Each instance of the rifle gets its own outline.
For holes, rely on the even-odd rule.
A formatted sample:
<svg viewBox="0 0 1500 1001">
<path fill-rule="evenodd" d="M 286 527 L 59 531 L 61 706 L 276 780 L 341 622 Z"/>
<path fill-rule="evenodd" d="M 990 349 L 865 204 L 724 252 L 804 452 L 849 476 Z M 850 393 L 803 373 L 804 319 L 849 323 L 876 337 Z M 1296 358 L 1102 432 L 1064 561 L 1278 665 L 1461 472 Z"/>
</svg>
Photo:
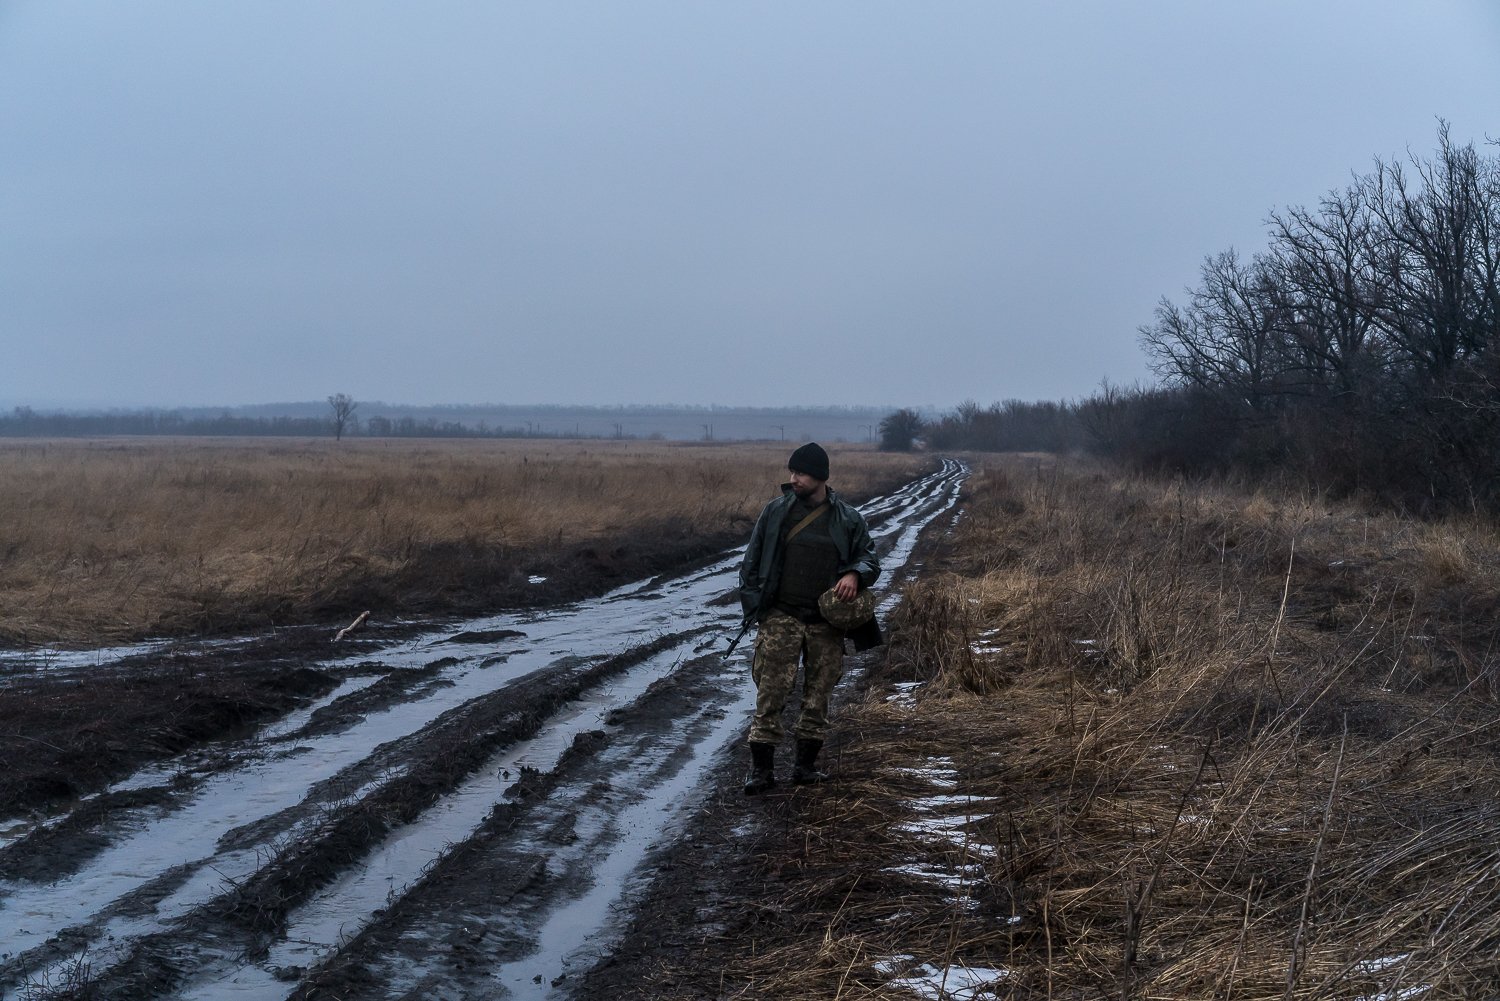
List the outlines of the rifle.
<svg viewBox="0 0 1500 1001">
<path fill-rule="evenodd" d="M 750 628 L 754 621 L 753 617 L 746 617 L 738 633 L 729 644 L 723 655 L 726 660 L 731 655 L 738 644 L 743 638 Z"/>
</svg>

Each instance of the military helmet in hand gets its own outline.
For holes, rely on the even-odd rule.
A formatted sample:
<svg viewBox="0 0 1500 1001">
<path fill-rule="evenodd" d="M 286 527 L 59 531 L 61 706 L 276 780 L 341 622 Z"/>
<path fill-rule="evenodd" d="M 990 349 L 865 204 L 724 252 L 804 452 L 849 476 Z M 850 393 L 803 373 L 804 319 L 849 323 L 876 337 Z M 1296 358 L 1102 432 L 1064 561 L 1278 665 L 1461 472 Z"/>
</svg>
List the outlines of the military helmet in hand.
<svg viewBox="0 0 1500 1001">
<path fill-rule="evenodd" d="M 834 590 L 831 588 L 821 594 L 818 601 L 819 609 L 824 619 L 836 628 L 846 630 L 857 628 L 874 618 L 875 602 L 873 593 L 867 589 L 860 590 L 852 600 L 844 601 L 837 597 Z"/>
</svg>

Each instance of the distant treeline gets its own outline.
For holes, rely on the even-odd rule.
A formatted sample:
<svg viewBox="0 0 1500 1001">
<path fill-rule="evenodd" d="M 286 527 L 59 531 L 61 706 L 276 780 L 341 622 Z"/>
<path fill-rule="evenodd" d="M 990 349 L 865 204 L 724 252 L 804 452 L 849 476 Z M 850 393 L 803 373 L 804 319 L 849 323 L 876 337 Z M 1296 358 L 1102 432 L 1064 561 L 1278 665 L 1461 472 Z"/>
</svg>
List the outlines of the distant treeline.
<svg viewBox="0 0 1500 1001">
<path fill-rule="evenodd" d="M 829 405 L 771 407 L 734 406 L 719 404 L 625 404 L 603 405 L 564 404 L 403 404 L 362 399 L 358 401 L 359 410 L 387 416 L 393 420 L 409 416 L 420 421 L 430 418 L 440 421 L 454 420 L 472 427 L 482 420 L 494 425 L 525 423 L 525 418 L 542 418 L 559 422 L 582 418 L 608 420 L 690 415 L 710 418 L 740 416 L 754 418 L 837 417 L 877 419 L 893 408 L 888 407 Z M 213 416 L 220 413 L 249 416 L 327 416 L 328 404 L 322 401 L 301 401 L 224 407 L 174 407 L 172 411 L 190 417 Z"/>
<path fill-rule="evenodd" d="M 1080 402 L 970 405 L 922 427 L 928 446 L 942 448 L 1088 450 L 1149 471 L 1286 473 L 1325 489 L 1373 494 L 1415 510 L 1500 509 L 1500 159 L 1452 143 L 1443 124 L 1435 155 L 1376 165 L 1313 208 L 1294 208 L 1269 217 L 1269 247 L 1246 260 L 1233 249 L 1208 258 L 1184 303 L 1163 299 L 1139 337 L 1164 385 L 1124 390 L 1109 387 Z"/>
<path fill-rule="evenodd" d="M 82 437 L 127 435 L 234 436 L 271 436 L 334 437 L 335 427 L 331 417 L 239 416 L 228 414 L 191 416 L 175 411 L 127 411 L 100 413 L 37 412 L 28 407 L 15 407 L 8 415 L 0 413 L 0 437 Z M 353 421 L 344 433 L 374 437 L 562 437 L 558 434 L 535 429 L 491 427 L 483 420 L 476 426 L 430 418 L 372 416 L 361 422 Z"/>
<path fill-rule="evenodd" d="M 863 407 L 797 407 L 791 408 L 624 406 L 611 407 L 470 405 L 410 406 L 360 402 L 339 393 L 327 402 L 255 405 L 227 408 L 118 409 L 103 411 L 46 410 L 22 406 L 0 414 L 0 437 L 89 437 L 119 435 L 241 436 L 337 436 L 374 437 L 659 439 L 696 440 L 701 436 L 731 439 L 795 435 L 804 427 L 823 427 L 823 434 L 842 441 L 839 428 L 829 429 L 830 422 L 863 439 L 887 410 Z M 347 409 L 341 430 L 336 423 L 333 402 L 339 399 Z"/>
<path fill-rule="evenodd" d="M 333 426 L 328 418 L 286 417 L 259 418 L 228 415 L 188 417 L 176 412 L 147 410 L 95 413 L 39 412 L 24 406 L 15 408 L 8 414 L 0 415 L 0 436 L 52 437 L 123 435 L 183 435 L 320 436 L 333 434 Z"/>
</svg>

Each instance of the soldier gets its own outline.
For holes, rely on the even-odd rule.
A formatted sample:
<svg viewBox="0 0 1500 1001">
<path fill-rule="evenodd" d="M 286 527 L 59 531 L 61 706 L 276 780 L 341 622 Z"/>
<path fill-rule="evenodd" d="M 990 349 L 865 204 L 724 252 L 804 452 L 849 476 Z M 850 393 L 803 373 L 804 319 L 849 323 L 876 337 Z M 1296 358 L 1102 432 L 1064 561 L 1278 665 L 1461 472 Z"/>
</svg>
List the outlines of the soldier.
<svg viewBox="0 0 1500 1001">
<path fill-rule="evenodd" d="M 790 482 L 782 485 L 782 494 L 765 506 L 754 528 L 740 571 L 740 594 L 746 625 L 759 624 L 751 671 L 757 690 L 756 710 L 749 737 L 752 764 L 743 792 L 751 796 L 775 787 L 774 754 L 782 735 L 781 715 L 801 661 L 804 675 L 801 715 L 796 726 L 797 746 L 793 782 L 820 782 L 828 777 L 815 766 L 828 726 L 828 701 L 842 673 L 843 640 L 847 632 L 861 651 L 882 642 L 873 614 L 873 597 L 866 591 L 882 572 L 864 517 L 827 487 L 830 466 L 826 451 L 814 442 L 795 449 L 789 460 Z"/>
</svg>

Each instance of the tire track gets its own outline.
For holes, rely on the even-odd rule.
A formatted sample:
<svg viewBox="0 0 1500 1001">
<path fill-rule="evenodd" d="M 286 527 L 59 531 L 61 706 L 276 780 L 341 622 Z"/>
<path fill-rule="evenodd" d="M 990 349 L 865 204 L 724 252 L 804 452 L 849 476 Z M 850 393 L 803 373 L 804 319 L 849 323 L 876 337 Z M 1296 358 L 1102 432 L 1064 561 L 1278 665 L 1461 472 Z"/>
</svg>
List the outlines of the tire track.
<svg viewBox="0 0 1500 1001">
<path fill-rule="evenodd" d="M 358 944 L 403 914 L 414 937 L 444 942 L 455 934 L 424 896 L 447 859 L 493 842 L 504 811 L 507 838 L 551 846 L 543 862 L 549 885 L 612 899 L 648 844 L 670 829 L 670 814 L 743 723 L 748 685 L 742 657 L 724 666 L 704 637 L 733 629 L 739 613 L 731 595 L 742 549 L 680 578 L 644 580 L 575 606 L 481 618 L 390 646 L 373 656 L 391 682 L 366 675 L 228 752 L 225 766 L 179 803 L 145 803 L 128 832 L 50 886 L 28 879 L 21 864 L 0 871 L 0 991 L 30 984 L 37 999 L 87 961 L 98 997 L 157 996 L 175 988 L 183 998 L 286 997 L 309 967 L 357 966 Z M 921 527 L 952 507 L 965 470 L 951 461 L 942 470 L 864 506 L 894 581 Z M 530 954 L 566 951 L 551 914 L 568 912 L 569 894 L 548 889 L 530 924 L 484 922 L 489 961 L 525 963 Z M 425 992 L 449 977 L 451 987 L 472 990 L 477 982 L 416 963 L 386 973 Z M 352 672 L 372 662 L 368 652 L 326 666 Z M 570 811 L 576 817 L 569 846 L 551 845 Z M 162 777 L 143 773 L 115 788 L 154 788 Z M 509 794 L 546 805 L 501 811 Z M 527 988 L 490 979 L 483 996 Z M 641 810 L 639 838 L 619 825 Z"/>
</svg>

